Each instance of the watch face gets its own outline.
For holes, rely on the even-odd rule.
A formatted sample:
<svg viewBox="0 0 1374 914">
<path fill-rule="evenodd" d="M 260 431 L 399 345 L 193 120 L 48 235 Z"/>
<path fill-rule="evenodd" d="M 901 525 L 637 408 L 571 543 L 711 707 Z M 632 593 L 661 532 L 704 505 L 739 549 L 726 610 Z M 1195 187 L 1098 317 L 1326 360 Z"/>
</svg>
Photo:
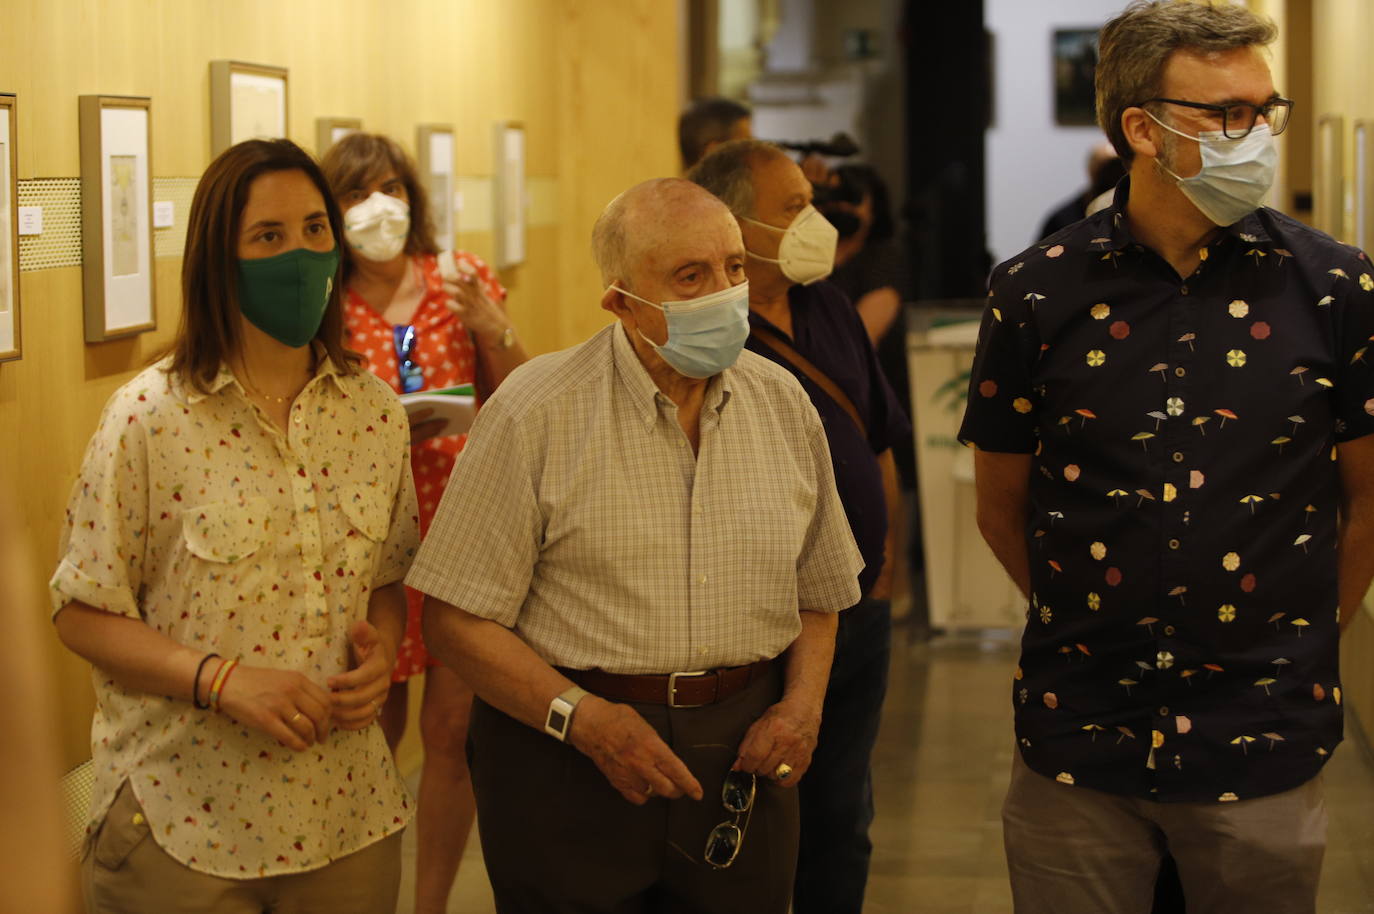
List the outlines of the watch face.
<svg viewBox="0 0 1374 914">
<path fill-rule="evenodd" d="M 565 730 L 568 720 L 568 716 L 559 711 L 555 710 L 550 710 L 547 723 L 548 727 L 561 733 Z"/>
</svg>

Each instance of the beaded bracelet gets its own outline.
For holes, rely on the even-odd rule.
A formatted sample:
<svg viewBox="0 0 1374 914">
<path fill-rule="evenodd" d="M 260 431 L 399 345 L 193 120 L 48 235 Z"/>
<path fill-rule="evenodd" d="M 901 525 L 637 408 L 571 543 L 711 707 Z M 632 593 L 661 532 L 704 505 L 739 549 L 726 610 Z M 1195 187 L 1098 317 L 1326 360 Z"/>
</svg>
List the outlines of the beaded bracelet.
<svg viewBox="0 0 1374 914">
<path fill-rule="evenodd" d="M 212 684 L 209 699 L 210 706 L 217 712 L 220 708 L 220 702 L 222 690 L 230 675 L 240 662 L 236 658 L 225 662 L 219 669 Z"/>
<path fill-rule="evenodd" d="M 208 653 L 198 664 L 193 681 L 193 703 L 196 708 L 202 710 L 206 710 L 210 708 L 209 702 L 202 703 L 199 698 L 199 681 L 205 666 L 212 659 L 221 657 L 216 653 Z"/>
</svg>

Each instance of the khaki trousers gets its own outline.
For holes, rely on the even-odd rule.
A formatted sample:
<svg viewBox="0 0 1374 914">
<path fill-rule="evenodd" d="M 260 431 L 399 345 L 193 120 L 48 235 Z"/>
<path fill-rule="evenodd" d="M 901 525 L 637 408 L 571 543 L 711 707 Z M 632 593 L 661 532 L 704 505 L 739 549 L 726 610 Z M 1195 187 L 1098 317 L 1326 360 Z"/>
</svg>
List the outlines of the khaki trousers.
<svg viewBox="0 0 1374 914">
<path fill-rule="evenodd" d="M 81 866 L 81 882 L 87 914 L 343 914 L 394 914 L 400 879 L 401 832 L 399 832 L 321 868 L 303 873 L 241 880 L 224 878 L 192 870 L 163 851 L 153 839 L 134 793 L 126 781 L 115 798 L 95 839 L 88 844 Z"/>
<path fill-rule="evenodd" d="M 1166 847 L 1177 862 L 1189 914 L 1313 914 L 1326 839 L 1327 819 L 1320 776 L 1291 791 L 1232 803 L 1162 803 L 1063 785 L 1028 769 L 1016 751 L 1008 794 L 1003 809 L 1004 837 L 1016 914 L 1149 914 L 1161 859 Z"/>
<path fill-rule="evenodd" d="M 586 756 L 476 699 L 469 732 L 469 753 L 483 853 L 499 914 L 787 914 L 799 841 L 797 791 L 758 777 L 756 798 L 736 861 L 727 869 L 715 869 L 701 860 L 709 832 L 720 822 L 735 820 L 721 803 L 721 787 L 747 729 L 781 695 L 780 664 L 770 674 L 719 704 L 689 709 L 670 709 L 661 705 L 632 704 L 682 760 L 703 786 L 704 800 L 654 798 L 638 807 L 625 800 Z"/>
</svg>

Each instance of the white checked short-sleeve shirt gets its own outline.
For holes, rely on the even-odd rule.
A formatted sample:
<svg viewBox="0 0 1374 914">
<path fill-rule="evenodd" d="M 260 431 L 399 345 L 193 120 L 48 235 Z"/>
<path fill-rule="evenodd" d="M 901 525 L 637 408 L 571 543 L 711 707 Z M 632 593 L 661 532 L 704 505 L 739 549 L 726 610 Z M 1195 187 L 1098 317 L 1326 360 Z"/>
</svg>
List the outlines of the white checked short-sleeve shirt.
<svg viewBox="0 0 1374 914">
<path fill-rule="evenodd" d="M 708 384 L 702 407 L 697 455 L 678 424 L 675 405 L 655 386 L 618 323 L 579 346 L 533 360 L 508 378 L 481 411 L 406 583 L 439 599 L 512 629 L 551 665 L 629 674 L 697 670 L 748 663 L 780 654 L 800 633 L 799 610 L 838 611 L 858 602 L 861 560 L 836 492 L 827 441 L 814 407 L 791 374 L 749 351 Z"/>
<path fill-rule="evenodd" d="M 186 390 L 155 364 L 120 389 L 107 404 L 70 499 L 59 564 L 50 584 L 55 612 L 72 601 L 141 620 L 180 643 L 249 664 L 298 671 L 320 684 L 350 667 L 349 628 L 366 614 L 373 589 L 402 579 L 419 544 L 415 496 L 407 452 L 409 423 L 393 391 L 365 370 L 343 376 L 323 357 L 321 367 L 295 401 L 285 435 L 248 401 L 232 372 L 223 368 L 206 395 Z M 410 818 L 409 800 L 379 726 L 333 733 L 326 741 L 299 754 L 217 712 L 197 710 L 190 702 L 124 688 L 96 667 L 92 748 L 96 777 L 87 835 L 95 834 L 122 781 L 129 780 L 157 842 L 171 856 L 197 871 L 234 879 L 291 873 L 319 868 L 401 829 Z"/>
</svg>

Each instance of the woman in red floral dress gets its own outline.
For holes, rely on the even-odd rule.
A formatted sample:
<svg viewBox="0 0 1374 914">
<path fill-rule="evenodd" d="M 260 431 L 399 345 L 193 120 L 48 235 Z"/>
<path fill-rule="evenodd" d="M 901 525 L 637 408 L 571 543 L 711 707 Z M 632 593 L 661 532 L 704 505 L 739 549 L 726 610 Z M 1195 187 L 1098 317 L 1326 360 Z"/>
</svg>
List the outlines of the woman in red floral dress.
<svg viewBox="0 0 1374 914">
<path fill-rule="evenodd" d="M 476 256 L 462 251 L 440 251 L 415 165 L 394 139 L 356 132 L 335 143 L 323 158 L 323 170 L 345 216 L 345 343 L 366 356 L 369 369 L 402 393 L 474 383 L 480 401 L 526 358 L 503 304 L 506 294 L 492 270 Z M 420 726 L 424 755 L 416 819 L 418 833 L 417 914 L 443 911 L 475 814 L 464 748 L 472 693 L 458 675 L 429 657 L 421 637 L 421 593 L 407 589 L 408 615 L 406 634 L 398 650 L 393 687 L 380 718 L 393 751 L 405 729 L 409 676 L 426 672 Z M 412 457 L 422 534 L 427 531 L 466 435 L 437 435 L 443 420 L 428 420 L 412 424 Z"/>
</svg>

